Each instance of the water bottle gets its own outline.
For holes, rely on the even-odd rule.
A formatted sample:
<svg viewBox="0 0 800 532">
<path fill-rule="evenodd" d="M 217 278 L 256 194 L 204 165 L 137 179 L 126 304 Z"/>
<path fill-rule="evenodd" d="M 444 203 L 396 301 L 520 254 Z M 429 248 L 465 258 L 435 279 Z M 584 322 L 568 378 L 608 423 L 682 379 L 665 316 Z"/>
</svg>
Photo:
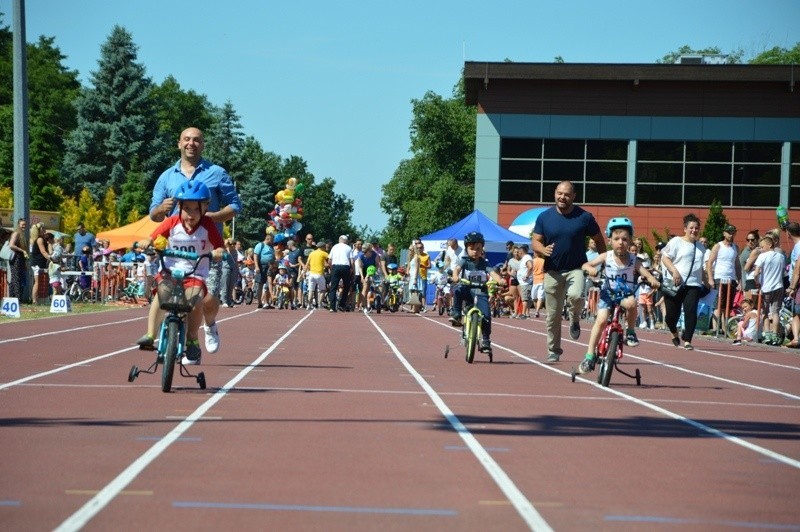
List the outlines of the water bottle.
<svg viewBox="0 0 800 532">
<path fill-rule="evenodd" d="M 787 209 L 779 205 L 776 210 L 776 214 L 779 227 L 785 229 L 789 222 L 789 219 Z"/>
</svg>

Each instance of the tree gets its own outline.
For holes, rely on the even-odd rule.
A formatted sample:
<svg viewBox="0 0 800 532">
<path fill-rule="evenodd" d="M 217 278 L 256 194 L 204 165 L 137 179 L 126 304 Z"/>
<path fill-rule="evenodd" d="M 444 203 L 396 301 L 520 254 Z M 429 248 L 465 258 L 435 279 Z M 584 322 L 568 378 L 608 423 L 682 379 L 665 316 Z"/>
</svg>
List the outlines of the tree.
<svg viewBox="0 0 800 532">
<path fill-rule="evenodd" d="M 205 132 L 209 131 L 215 119 L 213 114 L 219 111 L 210 103 L 205 95 L 198 94 L 192 90 L 184 91 L 174 77 L 170 75 L 159 85 L 154 85 L 150 95 L 154 106 L 159 137 L 163 146 L 163 150 L 159 157 L 158 168 L 165 168 L 174 163 L 177 158 L 177 151 L 176 146 L 180 133 L 188 127 L 196 127 Z M 146 183 L 150 189 L 154 185 L 157 175 L 153 175 Z"/>
<path fill-rule="evenodd" d="M 63 197 L 59 188 L 59 167 L 65 151 L 64 138 L 76 125 L 76 113 L 72 103 L 80 88 L 76 71 L 68 70 L 63 64 L 65 57 L 54 44 L 54 38 L 41 36 L 38 43 L 26 45 L 27 52 L 29 143 L 29 169 L 31 197 L 31 208 L 56 211 Z M 13 181 L 13 138 L 12 33 L 5 27 L 0 27 L 0 185 L 10 186 Z"/>
<path fill-rule="evenodd" d="M 302 221 L 304 233 L 311 231 L 317 240 L 324 239 L 330 239 L 335 242 L 340 234 L 352 235 L 356 233 L 351 221 L 351 214 L 353 210 L 353 201 L 344 195 L 335 193 L 335 182 L 332 178 L 326 177 L 318 184 L 307 186 L 303 199 L 304 216 Z"/>
<path fill-rule="evenodd" d="M 722 240 L 724 227 L 729 224 L 727 217 L 723 212 L 722 204 L 716 197 L 709 208 L 709 212 L 702 233 L 703 236 L 707 238 L 709 244 L 713 244 Z"/>
<path fill-rule="evenodd" d="M 476 109 L 464 105 L 463 84 L 458 84 L 454 90 L 453 98 L 447 99 L 429 91 L 421 100 L 412 100 L 411 146 L 412 158 L 401 162 L 391 179 L 382 188 L 381 209 L 390 216 L 383 236 L 384 240 L 403 244 L 434 230 L 451 224 L 471 212 L 474 202 L 474 168 Z"/>
<path fill-rule="evenodd" d="M 125 182 L 122 184 L 121 191 L 117 205 L 117 211 L 119 218 L 131 222 L 135 221 L 148 212 L 151 195 L 152 187 L 147 185 L 150 181 L 146 175 L 140 171 L 129 171 L 126 176 Z"/>
<path fill-rule="evenodd" d="M 655 62 L 657 63 L 670 64 L 675 64 L 680 56 L 685 55 L 697 54 L 702 55 L 715 55 L 722 54 L 720 47 L 711 47 L 703 49 L 694 49 L 688 45 L 683 45 L 676 51 L 670 52 Z M 740 49 L 727 53 L 726 64 L 740 64 L 744 55 L 744 51 Z"/>
<path fill-rule="evenodd" d="M 103 230 L 116 228 L 120 226 L 120 216 L 118 212 L 117 200 L 117 196 L 112 187 L 109 187 L 106 191 L 102 203 L 103 218 L 102 225 Z"/>
<path fill-rule="evenodd" d="M 800 64 L 800 41 L 791 49 L 788 49 L 780 47 L 774 47 L 759 54 L 749 61 L 752 64 L 771 64 L 775 65 L 780 64 Z"/>
<path fill-rule="evenodd" d="M 106 42 L 102 45 L 99 70 L 91 75 L 92 88 L 84 89 L 77 99 L 78 125 L 67 138 L 66 151 L 61 172 L 62 185 L 66 192 L 75 193 L 82 185 L 89 189 L 95 198 L 100 198 L 108 185 L 119 191 L 129 171 L 140 171 L 153 176 L 158 170 L 158 157 L 162 149 L 158 131 L 154 106 L 151 98 L 152 82 L 145 75 L 145 67 L 137 62 L 137 48 L 130 33 L 120 26 L 115 26 Z"/>
<path fill-rule="evenodd" d="M 244 165 L 240 155 L 245 144 L 245 138 L 240 119 L 231 102 L 227 101 L 223 107 L 215 113 L 215 119 L 209 131 L 205 134 L 206 146 L 204 157 L 224 168 L 234 179 L 244 173 Z"/>
</svg>

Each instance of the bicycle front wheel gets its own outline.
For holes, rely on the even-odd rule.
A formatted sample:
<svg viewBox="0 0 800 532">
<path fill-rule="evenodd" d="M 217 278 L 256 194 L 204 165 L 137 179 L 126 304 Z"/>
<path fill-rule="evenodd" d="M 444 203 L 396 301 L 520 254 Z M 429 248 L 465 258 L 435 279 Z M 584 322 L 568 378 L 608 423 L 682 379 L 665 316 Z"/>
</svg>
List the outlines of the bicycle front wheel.
<svg viewBox="0 0 800 532">
<path fill-rule="evenodd" d="M 167 324 L 166 348 L 162 370 L 162 391 L 168 393 L 171 389 L 176 361 L 178 355 L 179 333 L 179 324 L 175 321 L 169 321 Z"/>
<path fill-rule="evenodd" d="M 254 297 L 254 293 L 252 288 L 247 288 L 245 292 L 244 298 L 247 305 L 248 305 L 252 304 Z"/>
<path fill-rule="evenodd" d="M 237 305 L 241 305 L 243 303 L 244 299 L 244 294 L 242 290 L 237 288 L 238 289 L 234 289 L 233 294 L 233 303 Z"/>
<path fill-rule="evenodd" d="M 604 387 L 608 387 L 611 379 L 611 374 L 613 371 L 617 356 L 617 352 L 620 339 L 618 331 L 613 331 L 610 333 L 605 356 L 601 360 L 600 368 L 598 372 L 598 382 Z"/>
<path fill-rule="evenodd" d="M 474 313 L 468 313 L 466 317 L 466 321 L 465 325 L 467 337 L 466 340 L 466 359 L 469 364 L 473 363 L 478 340 L 478 332 L 480 320 L 480 316 Z"/>
</svg>

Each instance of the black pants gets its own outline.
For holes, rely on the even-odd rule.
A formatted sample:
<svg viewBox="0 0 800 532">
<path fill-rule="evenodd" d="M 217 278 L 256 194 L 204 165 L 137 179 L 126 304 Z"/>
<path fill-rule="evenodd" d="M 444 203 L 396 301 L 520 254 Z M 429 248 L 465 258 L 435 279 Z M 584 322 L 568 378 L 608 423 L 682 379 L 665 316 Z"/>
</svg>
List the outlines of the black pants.
<svg viewBox="0 0 800 532">
<path fill-rule="evenodd" d="M 682 339 L 685 342 L 691 342 L 697 323 L 697 317 L 698 305 L 700 297 L 700 287 L 692 286 L 686 286 L 679 290 L 675 297 L 665 296 L 665 323 L 667 327 L 673 334 L 677 333 L 677 324 L 682 307 L 684 316 L 684 327 Z"/>
<path fill-rule="evenodd" d="M 350 265 L 333 265 L 328 298 L 329 308 L 333 310 L 337 310 L 337 296 L 340 280 L 342 281 L 343 290 L 341 296 L 340 305 L 343 310 L 347 303 L 347 299 L 349 294 L 351 278 Z"/>
</svg>

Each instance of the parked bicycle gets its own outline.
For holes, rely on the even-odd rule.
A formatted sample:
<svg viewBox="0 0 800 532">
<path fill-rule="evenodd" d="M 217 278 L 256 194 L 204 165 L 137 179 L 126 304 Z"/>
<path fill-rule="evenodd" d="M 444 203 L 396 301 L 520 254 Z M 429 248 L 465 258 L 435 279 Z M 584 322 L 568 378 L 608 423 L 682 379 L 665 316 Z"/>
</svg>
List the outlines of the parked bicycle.
<svg viewBox="0 0 800 532">
<path fill-rule="evenodd" d="M 88 288 L 82 288 L 77 277 L 72 275 L 65 275 L 65 285 L 66 283 L 65 293 L 73 303 L 82 302 L 92 302 L 92 290 Z"/>
</svg>

